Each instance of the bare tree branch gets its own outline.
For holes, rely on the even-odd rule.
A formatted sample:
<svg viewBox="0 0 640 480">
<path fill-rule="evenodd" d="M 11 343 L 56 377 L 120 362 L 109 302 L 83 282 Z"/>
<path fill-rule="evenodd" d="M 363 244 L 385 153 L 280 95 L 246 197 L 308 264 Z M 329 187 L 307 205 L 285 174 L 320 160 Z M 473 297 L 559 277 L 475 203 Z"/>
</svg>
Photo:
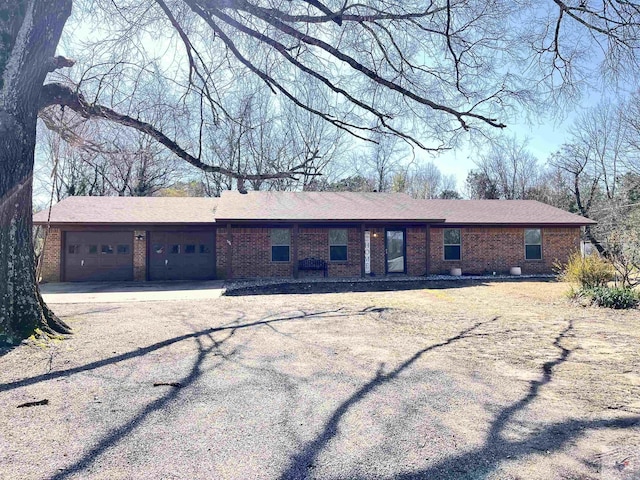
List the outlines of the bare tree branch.
<svg viewBox="0 0 640 480">
<path fill-rule="evenodd" d="M 117 112 L 107 107 L 88 103 L 83 96 L 69 87 L 58 83 L 44 84 L 41 94 L 40 103 L 40 109 L 53 105 L 59 105 L 70 109 L 86 118 L 103 118 L 137 130 L 150 136 L 163 145 L 186 162 L 203 171 L 213 173 L 220 173 L 235 178 L 242 178 L 247 180 L 281 178 L 291 178 L 303 173 L 303 165 L 297 165 L 286 172 L 264 173 L 258 175 L 244 174 L 218 166 L 210 165 L 204 163 L 186 151 L 162 132 L 150 124 L 145 122 Z"/>
</svg>

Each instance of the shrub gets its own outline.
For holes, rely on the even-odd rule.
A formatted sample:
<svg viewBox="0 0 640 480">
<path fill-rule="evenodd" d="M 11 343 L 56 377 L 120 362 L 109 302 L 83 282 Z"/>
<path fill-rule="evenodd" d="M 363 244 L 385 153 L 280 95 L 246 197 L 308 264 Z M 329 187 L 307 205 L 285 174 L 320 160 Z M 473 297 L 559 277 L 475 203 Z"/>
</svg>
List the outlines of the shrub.
<svg viewBox="0 0 640 480">
<path fill-rule="evenodd" d="M 622 287 L 597 287 L 587 290 L 587 293 L 591 298 L 593 304 L 599 306 L 616 309 L 627 309 L 636 307 L 639 304 L 640 300 L 638 293 L 631 289 Z"/>
<path fill-rule="evenodd" d="M 608 283 L 614 279 L 615 271 L 612 265 L 606 260 L 596 254 L 593 254 L 583 257 L 580 252 L 574 252 L 570 256 L 566 265 L 556 264 L 556 267 L 559 271 L 559 278 L 564 281 L 578 284 L 583 289 L 590 289 L 598 287 L 606 287 Z"/>
</svg>

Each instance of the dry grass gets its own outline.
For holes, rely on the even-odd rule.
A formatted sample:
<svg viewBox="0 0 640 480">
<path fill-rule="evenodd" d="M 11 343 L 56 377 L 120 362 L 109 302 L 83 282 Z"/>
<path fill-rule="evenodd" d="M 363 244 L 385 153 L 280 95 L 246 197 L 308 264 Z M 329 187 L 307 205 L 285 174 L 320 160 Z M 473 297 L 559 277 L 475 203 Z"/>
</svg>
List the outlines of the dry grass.
<svg viewBox="0 0 640 480">
<path fill-rule="evenodd" d="M 564 295 L 568 285 L 551 282 L 504 282 L 439 289 L 311 295 L 273 295 L 219 298 L 213 302 L 149 302 L 102 305 L 61 305 L 56 309 L 77 331 L 73 338 L 46 347 L 24 346 L 5 354 L 0 376 L 0 424 L 11 425 L 9 448 L 0 452 L 0 472 L 13 472 L 12 478 L 60 478 L 395 478 L 401 474 L 408 478 L 621 478 L 629 472 L 640 472 L 640 376 L 640 312 L 579 307 L 568 302 Z M 34 465 L 41 451 L 51 451 L 63 444 L 65 456 L 54 455 L 46 467 Z M 169 399 L 153 382 L 183 382 L 185 386 Z M 47 397 L 49 406 L 15 409 L 18 404 Z"/>
</svg>

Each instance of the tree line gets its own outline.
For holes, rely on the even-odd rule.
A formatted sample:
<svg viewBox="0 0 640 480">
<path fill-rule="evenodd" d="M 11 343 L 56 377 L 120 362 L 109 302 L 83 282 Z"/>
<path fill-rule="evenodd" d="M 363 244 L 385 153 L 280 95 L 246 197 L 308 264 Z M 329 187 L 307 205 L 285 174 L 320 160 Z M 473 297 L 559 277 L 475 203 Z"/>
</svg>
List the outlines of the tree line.
<svg viewBox="0 0 640 480">
<path fill-rule="evenodd" d="M 31 217 L 35 151 L 43 144 L 35 135 L 38 116 L 56 134 L 81 148 L 93 175 L 75 171 L 77 165 L 57 162 L 54 176 L 72 169 L 74 178 L 84 175 L 87 181 L 65 183 L 59 178 L 53 193 L 114 191 L 120 194 L 141 194 L 158 188 L 149 160 L 166 154 L 202 171 L 211 193 L 227 188 L 277 188 L 312 188 L 340 149 L 340 143 L 367 142 L 375 189 L 408 187 L 420 171 L 417 161 L 411 171 L 391 173 L 387 153 L 396 139 L 422 151 L 435 153 L 452 148 L 466 135 L 483 138 L 518 116 L 542 114 L 577 102 L 589 81 L 612 85 L 637 78 L 640 41 L 640 10 L 634 3 L 609 0 L 590 2 L 511 0 L 399 1 L 207 0 L 0 0 L 0 278 L 0 342 L 14 342 L 34 332 L 66 332 L 70 329 L 42 302 L 35 276 Z M 94 138 L 85 138 L 74 130 L 88 120 L 95 126 Z M 132 130 L 132 142 L 122 142 L 110 129 Z M 369 181 L 364 159 L 352 158 L 353 163 Z"/>
</svg>

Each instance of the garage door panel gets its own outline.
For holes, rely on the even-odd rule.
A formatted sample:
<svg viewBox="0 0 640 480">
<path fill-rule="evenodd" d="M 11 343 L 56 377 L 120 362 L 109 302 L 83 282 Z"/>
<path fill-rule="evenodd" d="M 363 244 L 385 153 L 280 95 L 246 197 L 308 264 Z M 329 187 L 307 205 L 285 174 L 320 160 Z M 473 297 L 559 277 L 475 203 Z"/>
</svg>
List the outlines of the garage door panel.
<svg viewBox="0 0 640 480">
<path fill-rule="evenodd" d="M 149 271 L 151 280 L 202 280 L 215 278 L 215 272 L 214 231 L 199 232 L 151 232 L 151 248 L 149 258 L 150 262 Z"/>
<path fill-rule="evenodd" d="M 65 245 L 65 281 L 126 281 L 133 280 L 133 232 L 66 232 Z"/>
</svg>

